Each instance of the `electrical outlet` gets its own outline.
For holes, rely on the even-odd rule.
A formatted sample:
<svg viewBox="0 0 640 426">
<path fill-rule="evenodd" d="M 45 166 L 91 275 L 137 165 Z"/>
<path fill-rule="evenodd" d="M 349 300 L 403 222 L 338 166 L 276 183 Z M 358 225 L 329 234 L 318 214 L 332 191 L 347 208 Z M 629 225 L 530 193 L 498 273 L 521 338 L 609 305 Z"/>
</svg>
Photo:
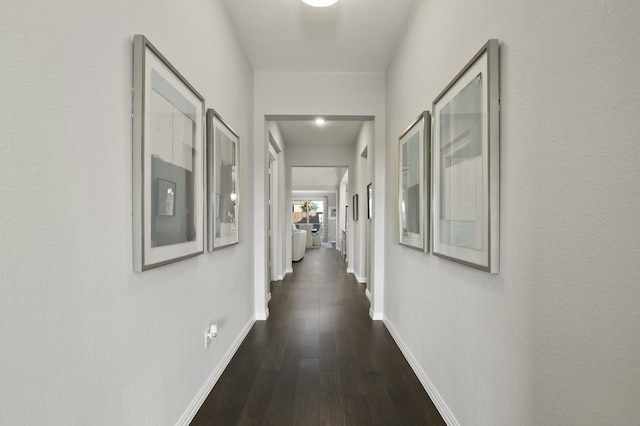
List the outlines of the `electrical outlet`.
<svg viewBox="0 0 640 426">
<path fill-rule="evenodd" d="M 213 338 L 217 337 L 217 325 L 213 323 L 211 323 L 208 329 L 205 334 L 205 350 L 210 345 L 211 341 Z"/>
</svg>

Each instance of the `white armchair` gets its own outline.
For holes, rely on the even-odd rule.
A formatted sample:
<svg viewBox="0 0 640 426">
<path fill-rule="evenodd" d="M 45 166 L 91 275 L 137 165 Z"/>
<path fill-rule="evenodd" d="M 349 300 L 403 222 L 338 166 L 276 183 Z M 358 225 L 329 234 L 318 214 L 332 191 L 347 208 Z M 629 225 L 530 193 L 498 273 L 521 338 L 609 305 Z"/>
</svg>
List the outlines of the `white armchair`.
<svg viewBox="0 0 640 426">
<path fill-rule="evenodd" d="M 292 233 L 292 260 L 297 261 L 301 260 L 304 256 L 306 251 L 307 233 L 305 230 L 297 230 L 294 225 Z"/>
</svg>

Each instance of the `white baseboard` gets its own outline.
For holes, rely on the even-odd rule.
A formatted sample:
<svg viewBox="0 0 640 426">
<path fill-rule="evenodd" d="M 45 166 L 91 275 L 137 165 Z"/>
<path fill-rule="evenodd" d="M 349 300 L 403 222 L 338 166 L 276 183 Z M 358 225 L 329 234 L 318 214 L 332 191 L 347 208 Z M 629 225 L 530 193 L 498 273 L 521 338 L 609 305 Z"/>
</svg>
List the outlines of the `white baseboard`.
<svg viewBox="0 0 640 426">
<path fill-rule="evenodd" d="M 358 273 L 354 271 L 352 272 L 358 283 L 367 283 L 367 278 L 365 277 L 360 277 Z"/>
<path fill-rule="evenodd" d="M 188 426 L 195 416 L 209 394 L 215 385 L 249 332 L 256 320 L 252 318 L 246 325 L 235 340 L 229 349 L 225 354 L 212 373 L 179 420 L 177 421 L 176 425 L 181 425 Z"/>
<path fill-rule="evenodd" d="M 293 270 L 291 268 L 290 270 L 286 270 L 284 273 L 275 275 L 273 281 L 282 281 L 285 277 L 288 274 L 293 272 Z"/>
<path fill-rule="evenodd" d="M 402 339 L 392 323 L 386 318 L 382 319 L 387 328 L 418 378 L 441 415 L 448 426 L 461 426 L 453 414 L 444 401 L 427 375 Z"/>
<path fill-rule="evenodd" d="M 383 315 L 374 313 L 373 309 L 371 307 L 369 310 L 369 315 L 372 320 L 376 320 L 378 321 L 383 320 Z"/>
<path fill-rule="evenodd" d="M 282 281 L 288 273 L 293 273 L 293 271 L 291 268 L 286 270 L 281 274 L 277 275 L 275 281 Z"/>
<path fill-rule="evenodd" d="M 267 307 L 264 314 L 257 314 L 255 319 L 257 320 L 255 321 L 264 321 L 268 319 L 269 315 L 269 311 L 268 307 Z"/>
<path fill-rule="evenodd" d="M 353 269 L 351 268 L 347 268 L 347 273 L 355 274 Z"/>
<path fill-rule="evenodd" d="M 366 288 L 365 291 L 365 295 L 369 301 L 370 303 L 371 301 L 371 294 L 368 288 Z M 372 312 L 371 310 L 370 313 Z"/>
</svg>

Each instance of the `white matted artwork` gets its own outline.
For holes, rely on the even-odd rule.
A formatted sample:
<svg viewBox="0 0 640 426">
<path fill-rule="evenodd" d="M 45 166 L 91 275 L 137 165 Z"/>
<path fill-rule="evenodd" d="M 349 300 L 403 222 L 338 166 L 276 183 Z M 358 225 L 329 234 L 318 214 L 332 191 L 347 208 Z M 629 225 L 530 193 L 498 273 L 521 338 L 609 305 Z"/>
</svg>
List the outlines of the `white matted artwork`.
<svg viewBox="0 0 640 426">
<path fill-rule="evenodd" d="M 207 141 L 206 145 L 207 159 L 207 226 L 208 231 L 207 246 L 209 252 L 220 248 L 239 243 L 238 208 L 239 204 L 238 179 L 239 137 L 222 119 L 213 109 L 207 109 Z"/>
<path fill-rule="evenodd" d="M 337 217 L 337 207 L 335 206 L 329 206 L 328 209 L 328 219 L 336 219 Z"/>
<path fill-rule="evenodd" d="M 134 271 L 139 272 L 204 253 L 204 233 L 203 168 L 204 126 L 205 100 L 152 44 L 142 35 L 134 35 L 133 164 L 133 223 Z"/>
<path fill-rule="evenodd" d="M 433 254 L 492 273 L 499 273 L 499 77 L 498 40 L 489 40 L 437 98 L 433 102 L 434 125 L 433 130 Z"/>
<path fill-rule="evenodd" d="M 398 144 L 398 177 L 399 243 L 408 247 L 428 251 L 428 228 L 427 224 L 428 200 L 427 168 L 429 163 L 428 158 L 430 134 L 430 115 L 428 111 L 424 111 L 418 117 L 400 137 Z"/>
</svg>

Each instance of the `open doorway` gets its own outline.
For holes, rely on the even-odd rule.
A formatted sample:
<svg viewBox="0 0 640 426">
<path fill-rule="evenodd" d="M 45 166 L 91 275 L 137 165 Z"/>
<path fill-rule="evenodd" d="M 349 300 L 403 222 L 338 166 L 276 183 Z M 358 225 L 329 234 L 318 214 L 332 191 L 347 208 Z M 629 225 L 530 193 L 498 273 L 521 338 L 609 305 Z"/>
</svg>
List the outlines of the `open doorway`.
<svg viewBox="0 0 640 426">
<path fill-rule="evenodd" d="M 340 230 L 345 228 L 344 217 L 340 217 L 338 213 L 344 206 L 344 198 L 340 198 L 340 185 L 343 178 L 347 173 L 348 167 L 344 166 L 332 167 L 316 166 L 318 167 L 292 167 L 291 180 L 291 223 L 294 228 L 307 231 L 307 248 L 340 248 L 339 240 L 341 235 Z"/>
<path fill-rule="evenodd" d="M 293 240 L 297 241 L 295 247 L 300 248 L 300 230 L 309 228 L 305 240 L 307 248 L 326 247 L 330 244 L 332 248 L 339 250 L 348 272 L 353 273 L 358 282 L 368 282 L 367 242 L 362 237 L 366 235 L 366 189 L 370 181 L 371 159 L 361 154 L 372 143 L 374 132 L 373 116 L 325 116 L 325 121 L 318 125 L 317 117 L 305 116 L 267 116 L 269 130 L 277 137 L 283 146 L 285 175 L 284 208 L 288 213 L 285 219 L 287 233 L 284 238 L 287 271 L 293 271 L 294 262 L 305 257 L 303 252 L 294 249 Z M 362 215 L 355 217 L 351 208 L 354 198 L 362 201 L 361 207 Z"/>
<path fill-rule="evenodd" d="M 318 125 L 312 116 L 265 116 L 269 138 L 273 137 L 282 149 L 282 198 L 279 202 L 283 221 L 281 230 L 282 245 L 277 248 L 285 260 L 286 273 L 293 272 L 296 263 L 304 259 L 304 251 L 297 250 L 301 247 L 301 230 L 308 230 L 308 239 L 305 231 L 303 249 L 328 248 L 338 250 L 348 273 L 352 273 L 358 282 L 367 283 L 367 296 L 371 295 L 373 284 L 370 280 L 373 272 L 372 259 L 374 237 L 367 211 L 368 191 L 373 178 L 374 163 L 371 148 L 375 134 L 375 122 L 371 116 L 325 116 L 324 125 Z M 354 210 L 360 213 L 354 216 Z"/>
<path fill-rule="evenodd" d="M 294 195 L 292 203 L 292 223 L 296 228 L 307 232 L 307 240 L 306 244 L 307 248 L 314 247 L 314 248 L 331 246 L 328 240 L 328 224 L 325 218 L 327 217 L 327 197 L 304 197 L 304 199 L 297 199 Z"/>
</svg>

